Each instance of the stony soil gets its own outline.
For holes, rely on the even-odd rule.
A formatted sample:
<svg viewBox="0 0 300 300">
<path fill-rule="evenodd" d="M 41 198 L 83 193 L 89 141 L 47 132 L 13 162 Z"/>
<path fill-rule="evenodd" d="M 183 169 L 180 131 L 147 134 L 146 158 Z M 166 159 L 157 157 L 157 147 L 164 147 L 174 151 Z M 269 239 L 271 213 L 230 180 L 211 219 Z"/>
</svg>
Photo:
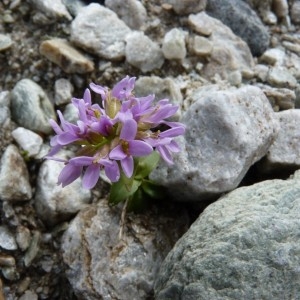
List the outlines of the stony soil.
<svg viewBox="0 0 300 300">
<path fill-rule="evenodd" d="M 53 98 L 54 83 L 57 78 L 68 78 L 75 88 L 74 97 L 80 97 L 88 82 L 93 81 L 109 86 L 128 74 L 141 75 L 138 70 L 134 69 L 124 62 L 109 63 L 91 55 L 96 67 L 94 72 L 88 75 L 66 74 L 58 67 L 40 55 L 39 46 L 42 41 L 50 37 L 69 38 L 69 22 L 64 20 L 51 22 L 47 21 L 43 23 L 32 6 L 26 1 L 1 0 L 0 5 L 0 33 L 9 34 L 14 42 L 13 46 L 9 49 L 0 53 L 0 91 L 11 90 L 20 79 L 27 78 L 32 79 L 42 86 L 52 100 Z M 34 250 L 39 252 L 30 267 L 24 267 L 24 252 L 16 250 L 13 254 L 16 260 L 17 273 L 11 275 L 11 281 L 0 275 L 0 299 L 18 299 L 26 290 L 30 290 L 40 299 L 76 299 L 65 276 L 63 263 L 60 252 L 60 238 L 68 223 L 64 223 L 54 228 L 46 228 L 36 215 L 32 203 L 10 205 L 0 201 L 0 225 L 7 225 L 14 230 L 19 223 L 30 229 L 32 235 L 41 233 L 41 240 Z M 185 27 L 184 19 L 180 20 L 168 11 L 160 9 L 160 0 L 148 1 L 143 1 L 149 15 L 149 24 L 157 19 L 164 20 L 161 26 L 148 26 L 146 34 L 157 41 L 161 39 L 166 29 L 176 26 Z M 163 77 L 184 74 L 186 70 L 176 62 L 165 62 L 163 69 L 150 73 Z M 28 162 L 33 188 L 40 161 Z M 281 29 L 277 27 L 272 29 L 274 33 L 272 41 L 277 43 L 280 38 Z M 0 136 L 1 139 L 9 144 L 11 140 L 9 136 Z M 2 251 L 2 256 L 13 255 L 11 252 Z M 112 65 L 104 70 L 100 67 L 107 63 Z M 99 194 L 94 191 L 94 201 L 99 198 Z M 37 299 L 28 297 L 23 299 Z"/>
</svg>

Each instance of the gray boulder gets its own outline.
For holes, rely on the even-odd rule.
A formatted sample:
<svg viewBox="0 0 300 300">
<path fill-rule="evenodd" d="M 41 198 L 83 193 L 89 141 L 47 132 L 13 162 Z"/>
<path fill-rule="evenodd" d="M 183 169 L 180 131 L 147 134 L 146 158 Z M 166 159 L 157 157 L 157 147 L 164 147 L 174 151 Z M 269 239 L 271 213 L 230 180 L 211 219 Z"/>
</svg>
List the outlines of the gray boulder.
<svg viewBox="0 0 300 300">
<path fill-rule="evenodd" d="M 170 205 L 164 210 L 161 206 L 159 211 L 155 207 L 142 214 L 127 214 L 122 238 L 119 240 L 121 209 L 117 207 L 110 207 L 105 199 L 101 199 L 99 203 L 91 206 L 78 214 L 64 234 L 62 242 L 63 259 L 67 266 L 67 275 L 78 299 L 92 300 L 105 299 L 135 300 L 152 299 L 153 293 L 153 284 L 162 261 L 178 239 L 187 229 L 188 217 L 183 209 L 175 209 Z"/>
<path fill-rule="evenodd" d="M 270 299 L 274 300 L 291 299 L 300 299 L 300 289 L 299 285 L 300 275 L 300 221 L 299 217 L 300 209 L 300 195 L 299 191 L 300 173 L 298 172 L 295 177 L 286 181 L 280 180 L 265 181 L 252 186 L 239 188 L 210 205 L 200 216 L 185 235 L 178 241 L 163 263 L 156 281 L 155 290 L 157 300 L 188 300 L 195 299 L 199 300 L 248 299 Z"/>
<path fill-rule="evenodd" d="M 255 56 L 259 56 L 268 48 L 269 44 L 269 34 L 266 28 L 259 18 L 254 10 L 246 3 L 242 1 L 238 0 L 208 0 L 207 2 L 206 11 L 209 15 L 222 21 L 226 25 L 231 28 L 233 32 L 243 39 L 249 46 L 253 55 Z"/>
<path fill-rule="evenodd" d="M 271 106 L 267 98 L 259 88 L 251 86 L 246 86 L 239 89 L 231 89 L 223 91 L 205 90 L 199 90 L 194 93 L 193 97 L 195 101 L 183 116 L 181 121 L 186 124 L 186 135 L 178 140 L 182 151 L 174 156 L 174 165 L 168 167 L 163 161 L 150 175 L 152 179 L 167 187 L 174 200 L 181 201 L 202 201 L 219 195 L 224 192 L 229 191 L 237 187 L 252 164 L 261 159 L 267 152 L 277 134 L 278 124 Z"/>
</svg>

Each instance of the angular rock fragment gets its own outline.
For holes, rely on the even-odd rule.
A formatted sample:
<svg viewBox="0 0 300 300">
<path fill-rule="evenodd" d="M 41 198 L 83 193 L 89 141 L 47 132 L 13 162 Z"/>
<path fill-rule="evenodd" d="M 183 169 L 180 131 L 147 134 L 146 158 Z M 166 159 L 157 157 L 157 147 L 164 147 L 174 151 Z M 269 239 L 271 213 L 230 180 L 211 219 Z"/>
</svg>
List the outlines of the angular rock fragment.
<svg viewBox="0 0 300 300">
<path fill-rule="evenodd" d="M 52 62 L 56 64 L 60 67 L 67 73 L 77 73 L 82 74 L 94 71 L 94 65 L 92 61 L 88 59 L 71 45 L 68 41 L 64 39 L 60 39 L 56 38 L 57 39 L 47 40 L 42 42 L 39 49 L 40 53 Z"/>
</svg>

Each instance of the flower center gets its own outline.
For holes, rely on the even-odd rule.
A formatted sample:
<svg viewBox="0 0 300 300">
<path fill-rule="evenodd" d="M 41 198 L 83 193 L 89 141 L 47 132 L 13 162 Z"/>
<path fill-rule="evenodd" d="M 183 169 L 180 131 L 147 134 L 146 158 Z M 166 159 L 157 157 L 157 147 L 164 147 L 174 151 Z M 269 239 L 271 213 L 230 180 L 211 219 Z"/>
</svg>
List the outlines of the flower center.
<svg viewBox="0 0 300 300">
<path fill-rule="evenodd" d="M 126 155 L 130 155 L 129 150 L 129 145 L 128 141 L 122 140 L 121 141 L 121 145 L 122 149 Z"/>
</svg>

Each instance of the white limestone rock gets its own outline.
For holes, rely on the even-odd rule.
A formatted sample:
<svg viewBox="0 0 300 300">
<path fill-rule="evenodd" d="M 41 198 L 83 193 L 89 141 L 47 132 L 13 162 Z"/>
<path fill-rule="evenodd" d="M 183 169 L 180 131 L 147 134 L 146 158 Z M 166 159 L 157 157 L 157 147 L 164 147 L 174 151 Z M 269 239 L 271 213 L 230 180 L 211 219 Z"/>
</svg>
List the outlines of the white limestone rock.
<svg viewBox="0 0 300 300">
<path fill-rule="evenodd" d="M 119 19 L 115 12 L 96 3 L 92 3 L 87 6 L 80 9 L 76 17 L 72 22 L 71 27 L 71 41 L 78 46 L 101 57 L 111 60 L 121 60 L 125 55 L 125 37 L 131 30 L 123 21 Z"/>
<path fill-rule="evenodd" d="M 126 46 L 125 51 L 126 55 L 126 59 L 128 63 L 139 69 L 143 72 L 154 71 L 152 70 L 159 69 L 163 65 L 164 61 L 164 57 L 162 51 L 157 43 L 153 41 L 147 36 L 142 32 L 134 31 L 126 36 Z"/>
<path fill-rule="evenodd" d="M 43 140 L 41 136 L 37 134 L 32 131 L 22 127 L 19 127 L 12 131 L 12 135 L 13 137 L 19 145 L 26 153 L 29 157 L 33 157 L 37 155 L 40 151 L 43 143 Z"/>
<path fill-rule="evenodd" d="M 184 32 L 184 31 L 177 28 L 173 28 L 165 34 L 162 46 L 162 50 L 165 58 L 168 59 L 176 59 L 181 60 L 185 58 L 186 54 L 186 49 L 185 40 L 187 33 Z"/>
<path fill-rule="evenodd" d="M 124 23 L 132 29 L 137 30 L 139 30 L 145 23 L 147 19 L 147 12 L 144 6 L 141 1 L 135 0 L 106 0 L 105 2 L 105 6 L 115 12 Z"/>
<path fill-rule="evenodd" d="M 70 81 L 69 80 L 64 78 L 61 78 L 57 80 L 56 79 L 54 87 L 55 97 L 55 104 L 58 105 L 67 104 L 71 102 L 72 94 L 74 90 L 74 88 Z"/>
<path fill-rule="evenodd" d="M 222 91 L 206 90 L 197 90 L 193 96 L 195 101 L 188 109 L 181 120 L 186 126 L 186 135 L 178 139 L 182 151 L 174 156 L 174 165 L 168 166 L 161 162 L 157 169 L 149 175 L 152 179 L 167 187 L 172 199 L 179 201 L 202 201 L 216 197 L 222 193 L 236 188 L 241 181 L 252 164 L 258 161 L 266 154 L 278 131 L 278 124 L 271 106 L 267 98 L 259 88 L 251 86 L 247 86 L 237 89 L 230 89 Z"/>
<path fill-rule="evenodd" d="M 63 18 L 68 20 L 72 20 L 72 17 L 68 11 L 62 0 L 29 0 L 34 6 L 36 8 L 41 12 L 50 18 L 59 19 L 59 18 Z"/>
</svg>

